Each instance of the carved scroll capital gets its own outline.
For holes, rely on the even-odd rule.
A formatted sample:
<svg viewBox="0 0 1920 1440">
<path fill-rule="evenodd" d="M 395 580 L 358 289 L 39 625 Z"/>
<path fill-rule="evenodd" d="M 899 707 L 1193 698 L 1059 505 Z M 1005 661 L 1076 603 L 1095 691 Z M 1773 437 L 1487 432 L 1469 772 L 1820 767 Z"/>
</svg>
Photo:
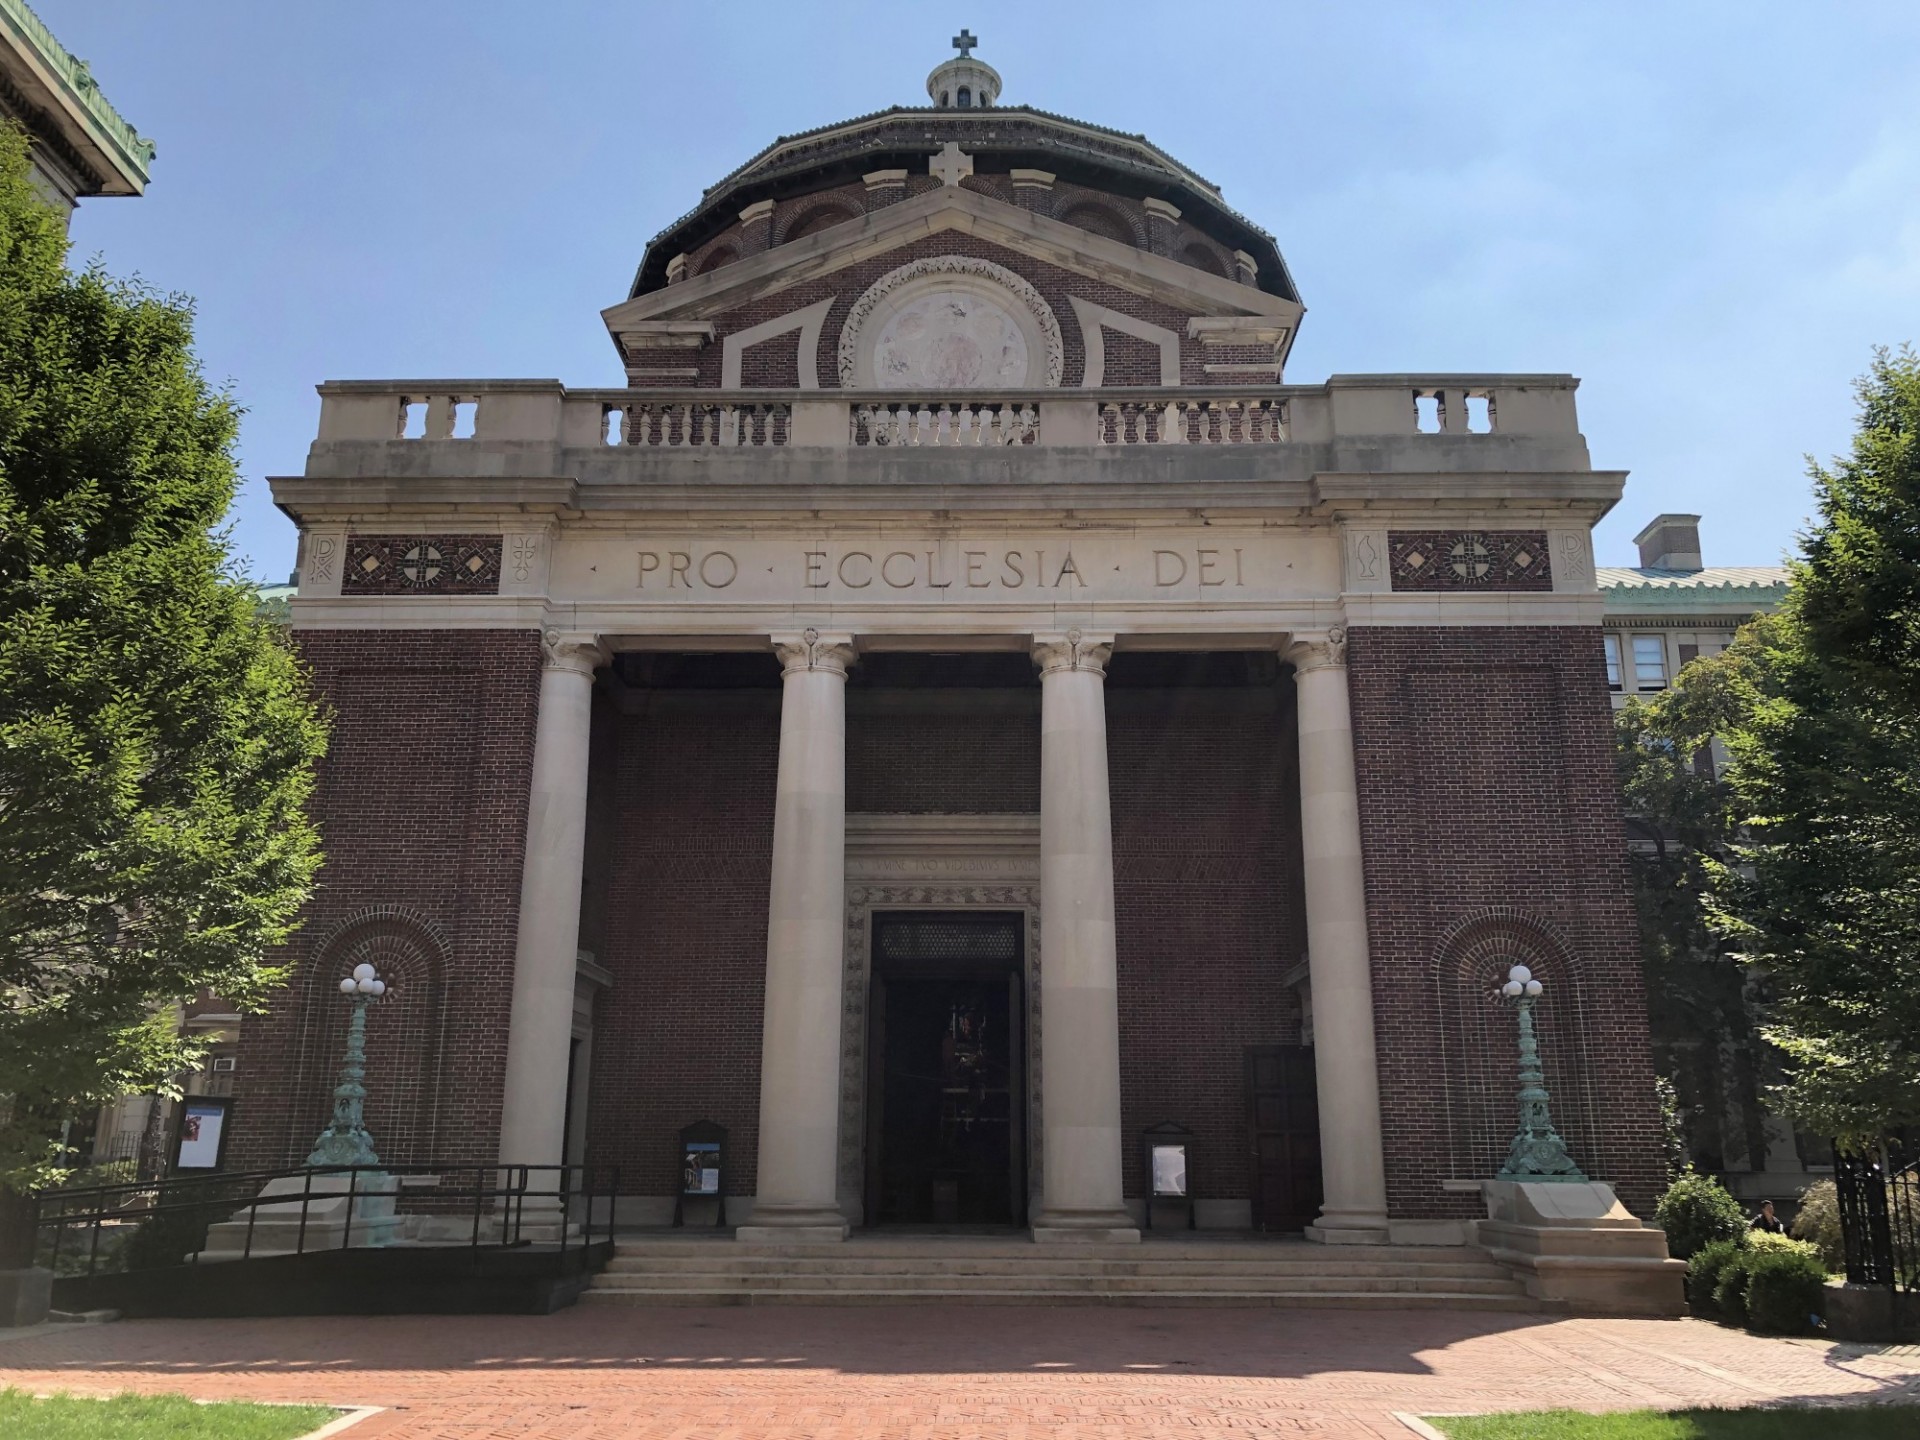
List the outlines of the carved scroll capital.
<svg viewBox="0 0 1920 1440">
<path fill-rule="evenodd" d="M 1346 667 L 1347 659 L 1347 633 L 1345 627 L 1335 626 L 1322 636 L 1297 638 L 1286 649 L 1285 656 L 1295 667 L 1296 678 L 1315 670 Z"/>
<path fill-rule="evenodd" d="M 566 671 L 590 678 L 597 667 L 608 662 L 610 657 L 600 643 L 597 634 L 548 630 L 542 637 L 544 669 Z"/>
<path fill-rule="evenodd" d="M 773 648 L 782 665 L 783 674 L 817 671 L 838 674 L 843 678 L 856 657 L 857 650 L 850 635 L 824 633 L 810 627 L 802 632 L 777 634 L 770 637 Z"/>
<path fill-rule="evenodd" d="M 1091 634 L 1075 629 L 1062 633 L 1034 634 L 1031 654 L 1043 677 L 1062 672 L 1085 672 L 1103 676 L 1112 651 L 1114 637 L 1109 634 Z"/>
</svg>

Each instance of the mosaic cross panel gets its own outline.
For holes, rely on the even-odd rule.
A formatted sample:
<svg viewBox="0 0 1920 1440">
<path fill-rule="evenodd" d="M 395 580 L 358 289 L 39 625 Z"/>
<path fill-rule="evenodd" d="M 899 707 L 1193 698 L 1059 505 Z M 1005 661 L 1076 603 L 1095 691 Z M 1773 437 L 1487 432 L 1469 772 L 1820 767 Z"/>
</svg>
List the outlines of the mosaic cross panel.
<svg viewBox="0 0 1920 1440">
<path fill-rule="evenodd" d="M 1397 592 L 1445 592 L 1468 591 L 1546 592 L 1553 586 L 1548 540 L 1542 531 L 1459 531 L 1389 532 L 1388 543 L 1391 588 Z"/>
<path fill-rule="evenodd" d="M 493 595 L 499 592 L 502 560 L 502 535 L 353 535 L 349 537 L 340 593 L 347 596 L 424 594 Z"/>
</svg>

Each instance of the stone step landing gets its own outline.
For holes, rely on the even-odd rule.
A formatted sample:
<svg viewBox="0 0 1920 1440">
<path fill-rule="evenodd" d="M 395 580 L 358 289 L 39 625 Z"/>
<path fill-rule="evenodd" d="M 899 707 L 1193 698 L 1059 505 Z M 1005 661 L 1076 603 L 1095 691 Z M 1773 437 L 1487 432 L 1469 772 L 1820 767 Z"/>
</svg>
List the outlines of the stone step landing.
<svg viewBox="0 0 1920 1440">
<path fill-rule="evenodd" d="M 1327 1247 L 1295 1241 L 1149 1240 L 1139 1245 L 1037 1246 L 1021 1238 L 857 1236 L 840 1245 L 740 1244 L 724 1238 L 622 1238 L 608 1267 L 581 1298 L 584 1304 L 636 1306 L 741 1305 L 854 1305 L 950 1303 L 991 1305 L 1276 1306 L 1311 1308 L 1537 1311 L 1542 1308 L 1506 1270 L 1475 1250 L 1414 1247 Z"/>
</svg>

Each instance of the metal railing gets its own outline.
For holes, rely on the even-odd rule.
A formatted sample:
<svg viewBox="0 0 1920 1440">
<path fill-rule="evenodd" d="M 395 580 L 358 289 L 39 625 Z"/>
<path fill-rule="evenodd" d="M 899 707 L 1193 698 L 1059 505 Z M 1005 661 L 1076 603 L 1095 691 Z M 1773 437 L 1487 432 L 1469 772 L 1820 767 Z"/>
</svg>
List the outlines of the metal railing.
<svg viewBox="0 0 1920 1440">
<path fill-rule="evenodd" d="M 290 1227 L 292 1244 L 261 1244 L 262 1254 L 309 1254 L 332 1250 L 379 1250 L 395 1233 L 431 1226 L 430 1235 L 400 1235 L 403 1248 L 484 1251 L 547 1245 L 561 1253 L 612 1238 L 619 1183 L 618 1168 L 577 1165 L 503 1165 L 495 1161 L 451 1164 L 303 1167 L 194 1176 L 42 1192 L 34 1199 L 38 1262 L 62 1277 L 253 1259 L 257 1238 L 283 1240 Z M 240 1226 L 239 1245 L 208 1255 L 208 1232 L 222 1223 Z"/>
<path fill-rule="evenodd" d="M 1835 1146 L 1835 1183 L 1845 1249 L 1847 1279 L 1851 1283 L 1886 1287 L 1893 1292 L 1897 1309 L 1904 1312 L 1906 1324 L 1920 1323 L 1920 1144 L 1910 1140 L 1890 1140 L 1871 1153 L 1847 1153 Z"/>
</svg>

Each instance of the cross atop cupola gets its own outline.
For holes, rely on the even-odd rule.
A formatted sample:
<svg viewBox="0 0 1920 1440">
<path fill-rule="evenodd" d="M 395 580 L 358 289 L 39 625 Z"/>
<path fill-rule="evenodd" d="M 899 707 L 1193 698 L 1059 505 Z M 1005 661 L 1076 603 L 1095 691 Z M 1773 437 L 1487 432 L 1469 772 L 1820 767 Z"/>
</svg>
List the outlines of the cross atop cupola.
<svg viewBox="0 0 1920 1440">
<path fill-rule="evenodd" d="M 997 101 L 1001 88 L 1001 78 L 995 70 L 971 53 L 980 41 L 965 27 L 950 42 L 959 55 L 941 64 L 927 78 L 928 95 L 937 109 L 968 109 L 989 107 Z"/>
</svg>

